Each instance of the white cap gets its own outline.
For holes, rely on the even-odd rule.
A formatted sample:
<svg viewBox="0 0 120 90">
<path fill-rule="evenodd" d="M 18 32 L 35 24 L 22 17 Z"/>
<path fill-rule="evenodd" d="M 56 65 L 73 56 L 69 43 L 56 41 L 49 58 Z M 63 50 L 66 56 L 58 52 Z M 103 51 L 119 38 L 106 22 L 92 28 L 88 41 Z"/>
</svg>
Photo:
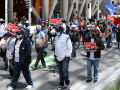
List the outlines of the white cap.
<svg viewBox="0 0 120 90">
<path fill-rule="evenodd" d="M 26 22 L 26 23 L 30 23 L 28 19 Z"/>
<path fill-rule="evenodd" d="M 77 26 L 75 25 L 70 26 L 75 28 Z"/>
</svg>

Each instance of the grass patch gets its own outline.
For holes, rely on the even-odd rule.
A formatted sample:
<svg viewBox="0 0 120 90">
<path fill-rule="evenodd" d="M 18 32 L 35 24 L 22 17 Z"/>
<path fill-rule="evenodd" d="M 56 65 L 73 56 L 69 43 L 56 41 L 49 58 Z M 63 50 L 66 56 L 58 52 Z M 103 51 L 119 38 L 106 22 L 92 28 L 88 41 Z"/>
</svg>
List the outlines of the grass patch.
<svg viewBox="0 0 120 90">
<path fill-rule="evenodd" d="M 116 82 L 114 86 L 113 85 L 111 86 L 112 85 L 108 85 L 102 90 L 120 90 L 120 77 Z"/>
</svg>

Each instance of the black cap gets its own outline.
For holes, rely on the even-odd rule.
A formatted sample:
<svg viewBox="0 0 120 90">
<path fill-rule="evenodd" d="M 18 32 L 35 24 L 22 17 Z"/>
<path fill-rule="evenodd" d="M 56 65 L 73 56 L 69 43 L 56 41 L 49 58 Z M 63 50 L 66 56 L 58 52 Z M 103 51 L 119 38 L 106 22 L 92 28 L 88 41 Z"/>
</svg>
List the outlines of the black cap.
<svg viewBox="0 0 120 90">
<path fill-rule="evenodd" d="M 63 30 L 63 27 L 59 26 L 55 28 L 56 31 L 60 31 Z"/>
<path fill-rule="evenodd" d="M 22 34 L 24 34 L 24 31 L 23 30 L 19 30 L 15 33 Z"/>
</svg>

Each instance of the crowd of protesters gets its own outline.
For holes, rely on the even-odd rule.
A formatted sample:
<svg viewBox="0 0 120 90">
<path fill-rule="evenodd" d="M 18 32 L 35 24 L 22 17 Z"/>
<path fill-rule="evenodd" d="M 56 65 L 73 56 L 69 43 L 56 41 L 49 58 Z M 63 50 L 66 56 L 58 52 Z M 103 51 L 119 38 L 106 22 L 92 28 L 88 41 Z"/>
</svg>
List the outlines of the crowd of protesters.
<svg viewBox="0 0 120 90">
<path fill-rule="evenodd" d="M 75 58 L 76 58 L 76 50 L 81 47 L 80 46 L 83 41 L 83 46 L 85 42 L 95 42 L 96 44 L 95 48 L 96 52 L 87 52 L 87 79 L 86 81 L 87 83 L 92 81 L 91 67 L 94 65 L 94 82 L 97 82 L 98 79 L 99 63 L 101 56 L 101 50 L 106 50 L 111 48 L 116 40 L 115 44 L 118 45 L 117 49 L 119 49 L 120 35 L 120 24 L 116 25 L 114 25 L 114 21 L 105 19 L 102 19 L 98 20 L 94 19 L 86 20 L 85 17 L 77 17 L 74 23 L 71 19 L 70 23 L 68 23 L 64 20 L 61 21 L 61 25 L 56 27 L 54 26 L 50 26 L 49 24 L 49 20 L 44 21 L 43 20 L 42 25 L 36 25 L 36 27 L 35 31 L 33 30 L 31 28 L 30 23 L 28 20 L 19 22 L 12 23 L 18 27 L 18 31 L 17 32 L 13 30 L 11 31 L 14 32 L 14 35 L 10 33 L 5 30 L 4 21 L 3 19 L 0 19 L 0 40 L 4 39 L 6 40 L 6 44 L 2 46 L 1 47 L 1 58 L 2 56 L 5 63 L 5 67 L 4 70 L 7 70 L 9 66 L 9 69 L 10 75 L 8 78 L 12 80 L 11 85 L 8 89 L 8 90 L 12 90 L 16 88 L 18 80 L 20 75 L 21 70 L 23 74 L 25 79 L 28 84 L 27 89 L 32 88 L 36 87 L 35 86 L 31 77 L 31 74 L 29 70 L 29 65 L 31 62 L 32 44 L 33 46 L 35 42 L 35 46 L 37 54 L 37 58 L 34 66 L 30 67 L 34 70 L 36 70 L 40 59 L 42 64 L 41 68 L 46 68 L 46 63 L 44 59 L 45 55 L 46 56 L 49 43 L 51 43 L 51 48 L 54 52 L 55 61 L 57 65 L 59 72 L 60 81 L 59 85 L 56 89 L 60 89 L 64 86 L 64 82 L 67 86 L 67 89 L 70 89 L 70 84 L 68 68 L 69 68 L 69 62 Z M 35 41 L 32 38 L 34 36 L 35 36 Z M 105 41 L 106 42 L 106 46 L 104 46 Z M 34 35 L 34 31 L 35 33 L 35 35 Z"/>
</svg>

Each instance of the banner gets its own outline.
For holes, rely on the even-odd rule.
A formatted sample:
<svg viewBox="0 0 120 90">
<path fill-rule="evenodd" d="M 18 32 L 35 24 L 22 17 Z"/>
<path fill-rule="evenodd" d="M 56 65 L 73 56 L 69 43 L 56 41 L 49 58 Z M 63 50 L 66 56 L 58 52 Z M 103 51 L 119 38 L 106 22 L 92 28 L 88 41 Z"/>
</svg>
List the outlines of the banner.
<svg viewBox="0 0 120 90">
<path fill-rule="evenodd" d="M 6 29 L 6 31 L 12 34 L 13 35 L 15 35 L 14 30 L 15 31 L 17 32 L 18 31 L 18 27 L 11 23 L 9 23 Z M 12 31 L 13 29 L 14 31 Z"/>
<path fill-rule="evenodd" d="M 106 5 L 106 9 L 109 13 L 113 13 L 117 11 L 117 9 L 107 0 Z"/>
<path fill-rule="evenodd" d="M 120 23 L 120 17 L 116 18 L 114 16 L 114 25 L 116 25 Z"/>
<path fill-rule="evenodd" d="M 55 27 L 60 26 L 61 22 L 61 19 L 57 18 L 55 19 L 49 19 L 49 26 L 54 26 Z"/>
<path fill-rule="evenodd" d="M 110 15 L 109 16 L 108 14 L 107 19 L 114 20 L 114 16 Z"/>
<path fill-rule="evenodd" d="M 94 47 L 96 46 L 96 43 L 92 42 L 85 42 L 84 44 L 85 48 L 85 51 L 88 52 L 95 52 L 96 51 Z"/>
</svg>

